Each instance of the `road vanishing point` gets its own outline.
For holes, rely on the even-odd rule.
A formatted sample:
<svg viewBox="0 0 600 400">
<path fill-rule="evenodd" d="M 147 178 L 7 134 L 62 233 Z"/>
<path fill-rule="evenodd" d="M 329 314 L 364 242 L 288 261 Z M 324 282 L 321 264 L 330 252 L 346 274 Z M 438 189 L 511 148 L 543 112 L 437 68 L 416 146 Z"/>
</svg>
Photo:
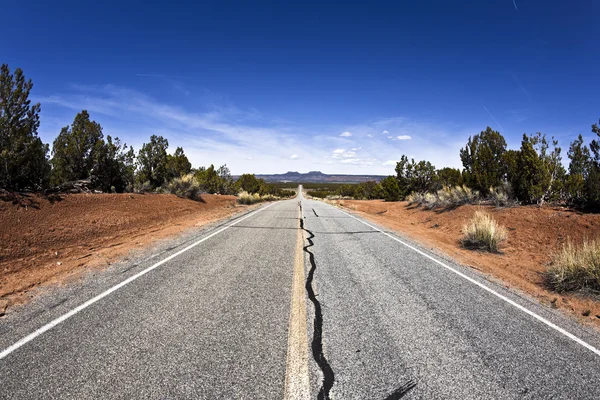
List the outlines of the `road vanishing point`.
<svg viewBox="0 0 600 400">
<path fill-rule="evenodd" d="M 301 191 L 296 198 L 264 205 L 253 211 L 153 248 L 155 254 L 126 261 L 79 283 L 53 290 L 0 321 L 0 399 L 391 399 L 600 399 L 600 335 L 521 293 L 515 292 L 408 240 L 328 204 L 303 198 Z"/>
</svg>

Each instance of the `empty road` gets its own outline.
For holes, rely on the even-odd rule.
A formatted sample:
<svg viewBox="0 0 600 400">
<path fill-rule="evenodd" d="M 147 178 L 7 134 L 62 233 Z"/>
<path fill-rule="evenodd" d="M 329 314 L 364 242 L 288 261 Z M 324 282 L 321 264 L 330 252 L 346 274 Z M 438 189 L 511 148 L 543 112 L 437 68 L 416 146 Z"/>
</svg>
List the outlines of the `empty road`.
<svg viewBox="0 0 600 400">
<path fill-rule="evenodd" d="M 0 399 L 92 399 L 131 398 L 266 399 L 299 398 L 371 399 L 423 398 L 428 399 L 510 399 L 515 398 L 600 399 L 600 335 L 525 297 L 486 280 L 483 276 L 436 256 L 415 244 L 323 202 L 308 200 L 301 197 L 262 206 L 255 211 L 157 247 L 155 253 L 98 273 L 80 284 L 54 290 L 0 320 Z"/>
</svg>

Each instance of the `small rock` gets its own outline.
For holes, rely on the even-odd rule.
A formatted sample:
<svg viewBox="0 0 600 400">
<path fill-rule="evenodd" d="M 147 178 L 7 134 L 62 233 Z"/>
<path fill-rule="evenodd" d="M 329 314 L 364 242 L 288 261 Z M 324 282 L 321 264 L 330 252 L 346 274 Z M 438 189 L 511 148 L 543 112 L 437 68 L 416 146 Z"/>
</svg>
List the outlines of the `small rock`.
<svg viewBox="0 0 600 400">
<path fill-rule="evenodd" d="M 62 265 L 62 262 L 58 262 L 56 263 L 58 266 Z"/>
</svg>

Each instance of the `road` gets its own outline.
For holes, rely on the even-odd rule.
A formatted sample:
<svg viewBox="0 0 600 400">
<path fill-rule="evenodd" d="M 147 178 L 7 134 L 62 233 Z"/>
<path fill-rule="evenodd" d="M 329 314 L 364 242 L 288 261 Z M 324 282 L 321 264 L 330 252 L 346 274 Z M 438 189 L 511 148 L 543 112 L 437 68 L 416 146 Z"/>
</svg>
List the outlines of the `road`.
<svg viewBox="0 0 600 400">
<path fill-rule="evenodd" d="M 269 204 L 250 213 L 153 249 L 157 253 L 130 261 L 86 279 L 83 283 L 55 290 L 2 319 L 0 327 L 0 399 L 136 398 L 265 399 L 298 398 L 370 399 L 429 398 L 452 399 L 529 398 L 600 399 L 600 335 L 523 295 L 512 292 L 480 275 L 433 254 L 415 244 L 323 202 L 300 198 Z"/>
</svg>

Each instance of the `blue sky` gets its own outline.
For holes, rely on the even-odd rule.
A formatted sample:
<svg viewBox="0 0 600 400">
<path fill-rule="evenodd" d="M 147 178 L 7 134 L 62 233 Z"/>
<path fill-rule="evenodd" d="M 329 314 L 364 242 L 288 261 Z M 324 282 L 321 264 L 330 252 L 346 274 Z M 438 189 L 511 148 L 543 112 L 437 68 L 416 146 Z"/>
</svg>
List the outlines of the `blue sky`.
<svg viewBox="0 0 600 400">
<path fill-rule="evenodd" d="M 377 2 L 264 2 L 260 1 L 132 2 L 124 0 L 116 2 L 47 1 L 11 2 L 2 5 L 0 61 L 22 69 L 34 82 L 33 99 L 42 103 L 41 138 L 50 144 L 62 127 L 70 123 L 78 111 L 85 108 L 104 128 L 104 133 L 116 136 L 137 148 L 153 133 L 168 137 L 172 150 L 182 145 L 195 166 L 227 163 L 233 173 L 270 173 L 317 170 L 329 173 L 364 173 L 393 174 L 395 162 L 402 154 L 431 161 L 438 167 L 448 166 L 461 167 L 458 152 L 470 136 L 490 126 L 503 132 L 510 147 L 518 147 L 523 133 L 543 132 L 559 138 L 566 159 L 567 144 L 580 133 L 591 140 L 590 125 L 600 119 L 599 28 L 600 2 L 593 0 L 436 0 Z"/>
</svg>

